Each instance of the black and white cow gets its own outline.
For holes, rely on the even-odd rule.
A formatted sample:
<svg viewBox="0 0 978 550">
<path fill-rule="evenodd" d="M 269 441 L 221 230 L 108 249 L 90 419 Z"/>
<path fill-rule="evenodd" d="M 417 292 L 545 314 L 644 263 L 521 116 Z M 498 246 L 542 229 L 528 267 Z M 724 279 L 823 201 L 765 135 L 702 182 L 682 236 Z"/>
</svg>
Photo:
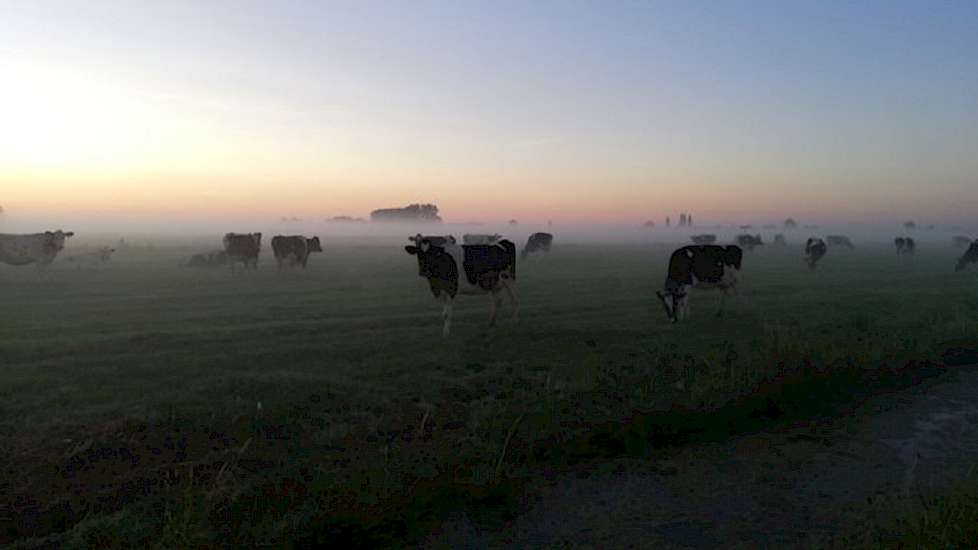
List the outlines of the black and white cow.
<svg viewBox="0 0 978 550">
<path fill-rule="evenodd" d="M 915 241 L 910 237 L 897 237 L 894 241 L 897 255 L 913 255 L 915 251 Z"/>
<path fill-rule="evenodd" d="M 242 262 L 245 268 L 250 266 L 257 270 L 258 259 L 260 251 L 262 233 L 258 232 L 256 233 L 241 234 L 227 233 L 224 237 L 223 242 L 229 265 L 233 267 L 235 262 Z"/>
<path fill-rule="evenodd" d="M 715 243 L 717 238 L 717 234 L 701 234 L 697 235 L 692 235 L 690 238 L 695 245 L 710 245 Z"/>
<path fill-rule="evenodd" d="M 310 238 L 302 236 L 283 236 L 279 235 L 272 238 L 271 244 L 274 256 L 278 264 L 278 268 L 280 271 L 287 262 L 290 268 L 300 265 L 305 270 L 308 258 L 312 252 L 323 252 L 318 236 Z"/>
<path fill-rule="evenodd" d="M 499 234 L 463 234 L 463 244 L 466 245 L 489 244 L 493 244 L 500 241 L 503 237 Z"/>
<path fill-rule="evenodd" d="M 960 258 L 956 266 L 955 270 L 960 271 L 964 269 L 968 263 L 978 262 L 978 241 L 971 243 L 964 255 Z"/>
<path fill-rule="evenodd" d="M 805 260 L 811 269 L 815 268 L 819 260 L 824 257 L 827 251 L 827 247 L 825 242 L 821 239 L 812 237 L 807 240 L 805 250 Z"/>
<path fill-rule="evenodd" d="M 59 253 L 63 250 L 66 239 L 74 235 L 71 231 L 65 232 L 59 229 L 55 231 L 47 231 L 42 233 L 26 234 L 0 234 L 0 262 L 16 266 L 27 265 L 35 262 L 38 269 L 42 270 L 48 267 Z"/>
<path fill-rule="evenodd" d="M 691 288 L 714 289 L 720 290 L 717 315 L 721 315 L 725 297 L 729 291 L 736 291 L 737 275 L 741 266 L 743 251 L 739 246 L 693 245 L 675 250 L 671 255 L 667 275 L 663 292 L 655 292 L 665 307 L 667 315 L 673 323 L 683 319 L 688 315 Z"/>
<path fill-rule="evenodd" d="M 783 234 L 776 234 L 774 237 L 774 244 L 778 246 L 786 246 L 787 244 L 785 238 Z"/>
<path fill-rule="evenodd" d="M 428 235 L 422 236 L 420 233 L 415 236 L 407 238 L 410 241 L 416 243 L 423 239 L 428 241 L 435 246 L 444 246 L 448 244 L 457 244 L 456 238 L 452 235 L 437 236 L 433 235 Z"/>
<path fill-rule="evenodd" d="M 514 305 L 513 321 L 518 321 L 519 303 L 516 297 L 516 246 L 506 239 L 494 244 L 468 245 L 446 244 L 438 246 L 425 237 L 418 235 L 413 238 L 414 244 L 405 247 L 408 254 L 417 256 L 420 276 L 428 280 L 432 294 L 443 303 L 443 335 L 449 336 L 454 299 L 460 294 L 488 294 L 490 298 L 490 325 L 494 324 L 502 304 L 501 292 L 505 291 Z"/>
<path fill-rule="evenodd" d="M 854 247 L 851 241 L 847 236 L 839 235 L 830 235 L 826 237 L 826 241 L 827 245 L 831 246 L 835 246 L 844 247 L 853 251 Z"/>
<path fill-rule="evenodd" d="M 541 250 L 548 254 L 552 246 L 553 234 L 542 232 L 538 232 L 530 235 L 526 244 L 521 252 L 521 260 L 525 260 L 530 254 Z"/>
<path fill-rule="evenodd" d="M 952 241 L 956 247 L 966 247 L 970 245 L 972 241 L 969 237 L 965 236 L 953 236 Z"/>
</svg>

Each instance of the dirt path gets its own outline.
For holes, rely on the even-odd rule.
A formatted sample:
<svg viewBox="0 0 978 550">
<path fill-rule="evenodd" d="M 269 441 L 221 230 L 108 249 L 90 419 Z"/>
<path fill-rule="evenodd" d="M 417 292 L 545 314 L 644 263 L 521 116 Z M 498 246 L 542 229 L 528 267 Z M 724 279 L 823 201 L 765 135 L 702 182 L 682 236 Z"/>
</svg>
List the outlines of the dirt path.
<svg viewBox="0 0 978 550">
<path fill-rule="evenodd" d="M 871 518 L 887 526 L 887 510 L 906 506 L 909 498 L 917 499 L 915 488 L 963 478 L 978 459 L 978 369 L 961 370 L 932 385 L 872 399 L 853 414 L 776 432 L 761 432 L 732 441 L 687 448 L 671 456 L 617 459 L 574 474 L 563 474 L 540 483 L 528 497 L 526 512 L 511 524 L 493 528 L 460 514 L 452 517 L 418 544 L 418 548 L 541 548 L 783 548 L 798 549 L 821 548 L 842 528 L 849 529 L 856 521 Z"/>
</svg>

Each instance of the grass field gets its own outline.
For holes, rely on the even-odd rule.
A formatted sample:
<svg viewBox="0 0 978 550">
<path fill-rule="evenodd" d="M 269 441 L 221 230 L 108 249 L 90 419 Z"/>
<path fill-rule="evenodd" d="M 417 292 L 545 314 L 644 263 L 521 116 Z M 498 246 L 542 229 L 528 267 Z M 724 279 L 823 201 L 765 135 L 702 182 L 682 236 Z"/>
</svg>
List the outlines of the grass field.
<svg viewBox="0 0 978 550">
<path fill-rule="evenodd" d="M 745 255 L 738 298 L 729 301 L 723 317 L 715 318 L 716 293 L 694 290 L 690 320 L 671 325 L 653 295 L 663 284 L 671 244 L 559 244 L 549 256 L 535 256 L 518 266 L 519 324 L 513 325 L 508 301 L 496 327 L 487 327 L 488 301 L 483 297 L 462 297 L 456 305 L 451 337 L 441 336 L 440 308 L 417 273 L 416 261 L 397 243 L 345 247 L 327 240 L 306 271 L 277 272 L 266 249 L 259 271 L 180 268 L 176 263 L 194 250 L 180 245 L 118 249 L 113 264 L 99 271 L 48 271 L 0 265 L 0 432 L 5 441 L 0 459 L 8 462 L 1 497 L 11 502 L 35 492 L 37 510 L 70 510 L 40 515 L 31 528 L 11 516 L 0 541 L 26 545 L 179 547 L 192 544 L 275 544 L 308 534 L 299 527 L 341 508 L 379 507 L 418 490 L 418 480 L 446 475 L 466 486 L 491 486 L 517 462 L 512 450 L 550 436 L 551 423 L 534 431 L 525 424 L 538 415 L 554 415 L 560 401 L 605 387 L 629 388 L 633 395 L 626 406 L 599 403 L 576 417 L 614 419 L 680 402 L 710 407 L 750 393 L 779 369 L 776 358 L 809 359 L 825 368 L 840 363 L 874 364 L 906 358 L 939 360 L 946 343 L 978 338 L 978 277 L 973 270 L 953 272 L 958 251 L 947 245 L 919 246 L 915 258 L 896 257 L 891 244 L 862 245 L 855 251 L 831 250 L 816 270 L 806 269 L 801 246 L 763 246 Z M 278 488 L 271 495 L 278 513 L 252 513 L 249 520 L 220 520 L 273 478 Z M 41 482 L 73 467 L 112 498 L 104 500 L 80 482 Z M 143 480 L 157 488 L 120 502 L 118 485 Z M 428 450 L 418 442 L 451 424 L 456 432 Z M 370 485 L 340 505 L 337 495 Z M 431 452 L 435 472 L 426 471 L 424 452 Z M 152 431 L 156 447 L 137 434 Z M 285 491 L 283 479 L 302 487 Z"/>
</svg>

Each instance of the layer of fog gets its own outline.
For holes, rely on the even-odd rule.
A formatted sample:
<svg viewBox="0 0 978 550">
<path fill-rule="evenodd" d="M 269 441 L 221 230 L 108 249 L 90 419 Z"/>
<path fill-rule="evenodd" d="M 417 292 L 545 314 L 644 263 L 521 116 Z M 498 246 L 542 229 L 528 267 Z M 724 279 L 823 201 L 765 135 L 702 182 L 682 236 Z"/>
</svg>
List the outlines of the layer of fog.
<svg viewBox="0 0 978 550">
<path fill-rule="evenodd" d="M 167 219 L 128 221 L 81 219 L 19 219 L 7 212 L 0 216 L 0 233 L 28 233 L 59 229 L 75 232 L 74 243 L 113 243 L 123 239 L 128 242 L 195 243 L 220 248 L 223 235 L 228 232 L 244 233 L 261 232 L 268 243 L 273 235 L 294 235 L 317 236 L 327 242 L 372 245 L 392 245 L 406 243 L 408 235 L 453 235 L 460 240 L 465 233 L 499 234 L 521 246 L 532 233 L 540 231 L 554 234 L 556 243 L 659 243 L 688 244 L 692 235 L 707 233 L 716 234 L 718 244 L 732 242 L 739 233 L 760 234 L 765 243 L 773 242 L 775 234 L 783 234 L 788 243 L 801 243 L 811 236 L 846 235 L 855 243 L 889 243 L 897 236 L 911 236 L 920 243 L 934 242 L 949 243 L 953 234 L 978 238 L 978 224 L 919 224 L 914 228 L 907 228 L 901 223 L 873 223 L 807 222 L 800 219 L 796 228 L 786 228 L 780 223 L 715 224 L 703 223 L 681 227 L 674 222 L 669 226 L 659 222 L 652 226 L 641 224 L 574 224 L 554 222 L 527 223 L 377 223 L 366 221 L 338 221 L 285 219 L 273 220 L 218 218 L 211 220 L 179 220 Z"/>
</svg>

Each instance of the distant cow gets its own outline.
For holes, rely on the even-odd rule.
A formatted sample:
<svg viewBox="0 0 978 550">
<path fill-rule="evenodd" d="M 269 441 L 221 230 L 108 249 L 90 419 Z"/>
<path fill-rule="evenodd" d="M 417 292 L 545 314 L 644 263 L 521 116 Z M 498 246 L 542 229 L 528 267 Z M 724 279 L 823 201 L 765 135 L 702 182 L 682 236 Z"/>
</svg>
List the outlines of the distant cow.
<svg viewBox="0 0 978 550">
<path fill-rule="evenodd" d="M 783 234 L 776 234 L 774 237 L 774 244 L 780 246 L 786 246 L 787 244 L 785 238 Z"/>
<path fill-rule="evenodd" d="M 968 263 L 974 262 L 978 262 L 978 241 L 971 243 L 964 255 L 960 258 L 956 266 L 955 270 L 960 271 L 964 269 Z"/>
<path fill-rule="evenodd" d="M 855 248 L 847 236 L 837 235 L 830 235 L 826 237 L 826 241 L 829 246 L 836 246 L 845 247 L 851 250 Z"/>
<path fill-rule="evenodd" d="M 503 237 L 499 234 L 495 234 L 491 235 L 487 234 L 463 234 L 463 244 L 466 245 L 493 244 L 500 241 Z"/>
<path fill-rule="evenodd" d="M 736 244 L 738 245 L 748 252 L 752 250 L 756 246 L 763 245 L 763 243 L 760 235 L 751 236 L 751 235 L 746 234 L 736 236 Z"/>
<path fill-rule="evenodd" d="M 195 254 L 182 260 L 180 265 L 186 267 L 205 268 L 212 267 L 216 267 L 228 265 L 228 260 L 227 253 L 223 250 L 216 250 L 214 251 Z"/>
<path fill-rule="evenodd" d="M 819 260 L 824 257 L 827 251 L 826 243 L 821 238 L 809 238 L 806 243 L 805 252 L 805 260 L 811 269 L 815 268 Z"/>
<path fill-rule="evenodd" d="M 274 236 L 271 242 L 274 255 L 280 270 L 287 261 L 290 268 L 300 265 L 305 270 L 309 255 L 313 252 L 323 252 L 320 241 L 318 237 L 309 238 L 302 236 Z"/>
<path fill-rule="evenodd" d="M 698 235 L 694 235 L 690 237 L 692 241 L 695 245 L 710 245 L 715 243 L 718 235 L 712 234 L 700 234 Z"/>
<path fill-rule="evenodd" d="M 737 280 L 736 276 L 741 266 L 743 252 L 739 246 L 693 245 L 674 250 L 670 258 L 668 272 L 663 292 L 656 292 L 657 297 L 661 300 L 671 321 L 676 322 L 685 318 L 688 314 L 691 288 L 714 289 L 720 290 L 717 317 L 721 314 L 727 292 L 735 289 Z"/>
<path fill-rule="evenodd" d="M 915 241 L 910 237 L 897 237 L 894 241 L 897 255 L 913 255 L 915 251 Z"/>
<path fill-rule="evenodd" d="M 466 245 L 448 244 L 437 246 L 427 239 L 419 235 L 412 239 L 416 244 L 404 247 L 408 254 L 417 256 L 420 276 L 428 280 L 432 294 L 443 303 L 443 335 L 449 336 L 454 298 L 459 294 L 488 294 L 490 298 L 490 325 L 494 324 L 502 303 L 501 291 L 505 290 L 514 305 L 514 322 L 518 319 L 519 303 L 515 294 L 516 278 L 515 245 L 506 239 L 494 244 L 482 245 Z"/>
<path fill-rule="evenodd" d="M 36 263 L 39 270 L 47 268 L 64 248 L 65 239 L 74 235 L 73 231 L 65 232 L 59 229 L 53 232 L 47 231 L 43 233 L 25 234 L 0 234 L 0 261 L 12 265 L 18 266 Z"/>
<path fill-rule="evenodd" d="M 972 241 L 969 237 L 963 236 L 953 236 L 952 239 L 953 242 L 956 247 L 966 247 L 970 245 Z"/>
<path fill-rule="evenodd" d="M 223 242 L 225 251 L 227 255 L 228 262 L 233 268 L 234 262 L 242 262 L 245 268 L 250 266 L 257 271 L 258 258 L 260 252 L 261 232 L 244 234 L 227 233 L 224 237 Z"/>
<path fill-rule="evenodd" d="M 62 265 L 64 267 L 79 269 L 95 269 L 99 267 L 107 265 L 110 261 L 116 249 L 108 247 L 103 247 L 98 250 L 70 256 L 64 258 Z"/>
<path fill-rule="evenodd" d="M 530 254 L 541 250 L 546 253 L 550 251 L 553 239 L 553 234 L 542 232 L 538 232 L 530 235 L 526 244 L 521 252 L 521 259 L 525 260 Z"/>
<path fill-rule="evenodd" d="M 417 236 L 408 237 L 408 240 L 416 243 L 423 239 L 426 240 L 434 246 L 444 246 L 448 244 L 457 244 L 456 238 L 452 235 L 437 236 L 433 235 L 427 235 L 423 236 L 420 234 L 415 235 Z"/>
</svg>

